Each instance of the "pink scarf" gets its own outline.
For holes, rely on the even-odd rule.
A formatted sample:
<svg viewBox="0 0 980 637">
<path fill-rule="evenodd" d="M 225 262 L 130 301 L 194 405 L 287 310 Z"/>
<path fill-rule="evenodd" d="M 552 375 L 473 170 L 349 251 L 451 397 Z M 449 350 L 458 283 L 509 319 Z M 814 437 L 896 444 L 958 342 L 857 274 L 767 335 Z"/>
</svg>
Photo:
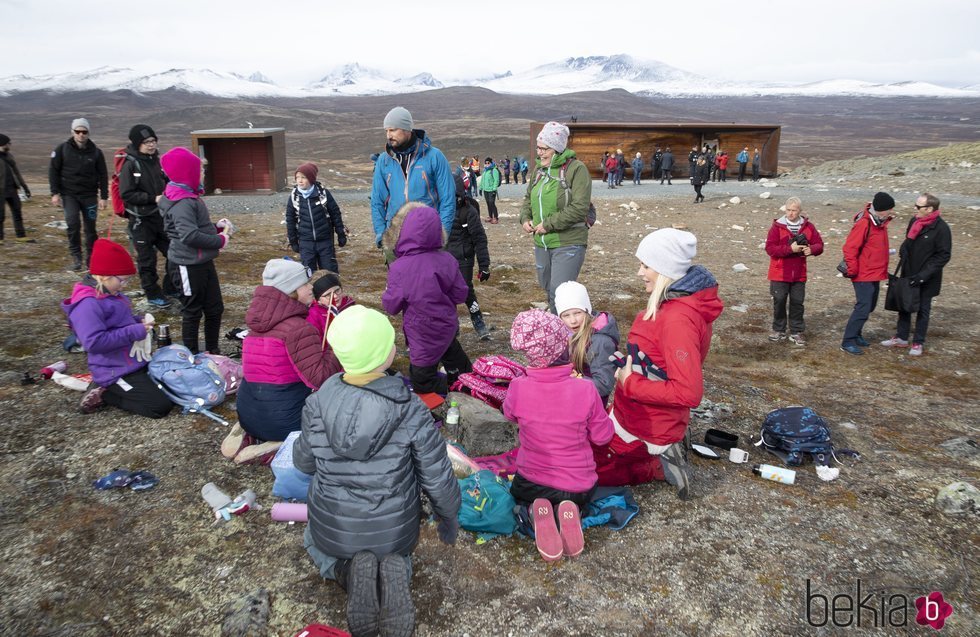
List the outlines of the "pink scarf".
<svg viewBox="0 0 980 637">
<path fill-rule="evenodd" d="M 907 233 L 907 238 L 914 241 L 921 232 L 921 231 L 938 219 L 940 215 L 940 210 L 935 210 L 928 215 L 921 217 L 916 217 L 914 222 Z"/>
</svg>

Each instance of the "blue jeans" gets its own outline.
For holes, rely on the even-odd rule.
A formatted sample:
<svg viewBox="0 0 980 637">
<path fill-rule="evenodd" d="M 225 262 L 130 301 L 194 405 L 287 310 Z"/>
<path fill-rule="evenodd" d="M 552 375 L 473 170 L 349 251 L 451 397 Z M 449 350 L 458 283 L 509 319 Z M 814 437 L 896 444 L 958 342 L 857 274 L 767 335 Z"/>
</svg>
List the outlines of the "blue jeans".
<svg viewBox="0 0 980 637">
<path fill-rule="evenodd" d="M 842 341 L 842 346 L 851 345 L 856 345 L 857 336 L 862 336 L 862 328 L 876 307 L 880 288 L 880 281 L 868 282 L 860 282 L 852 281 L 856 298 L 855 306 L 846 325 Z"/>
<path fill-rule="evenodd" d="M 314 545 L 311 533 L 308 524 L 303 534 L 303 543 L 305 548 L 315 564 L 318 568 L 321 576 L 325 579 L 336 580 L 334 570 L 339 558 L 328 555 L 321 551 Z M 413 573 L 411 555 L 403 556 L 405 560 L 408 568 L 409 578 L 411 578 Z"/>
<path fill-rule="evenodd" d="M 923 294 L 920 299 L 920 305 L 916 316 L 915 329 L 912 344 L 924 344 L 931 314 L 931 304 L 934 297 Z M 908 340 L 911 326 L 911 313 L 899 312 L 896 332 L 896 336 L 903 340 Z"/>
<path fill-rule="evenodd" d="M 607 175 L 607 182 L 609 187 L 613 187 L 615 186 L 616 178 L 616 172 L 614 171 L 610 171 Z"/>
</svg>

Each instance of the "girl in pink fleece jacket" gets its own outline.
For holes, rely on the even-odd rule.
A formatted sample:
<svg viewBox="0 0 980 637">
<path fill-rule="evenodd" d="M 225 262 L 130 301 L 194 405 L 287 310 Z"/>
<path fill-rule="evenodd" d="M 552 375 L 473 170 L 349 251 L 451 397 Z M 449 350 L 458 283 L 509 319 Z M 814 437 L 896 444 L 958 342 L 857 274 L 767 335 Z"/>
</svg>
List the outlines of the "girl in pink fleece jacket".
<svg viewBox="0 0 980 637">
<path fill-rule="evenodd" d="M 597 390 L 590 379 L 575 377 L 568 355 L 569 330 L 558 316 L 539 310 L 518 313 L 512 326 L 511 345 L 515 350 L 524 352 L 528 362 L 527 375 L 511 381 L 502 409 L 505 417 L 519 425 L 519 447 L 511 493 L 520 504 L 533 503 L 537 535 L 541 535 L 537 513 L 544 511 L 550 528 L 554 527 L 548 504 L 557 505 L 560 515 L 578 522 L 578 510 L 590 501 L 598 480 L 591 444 L 605 445 L 613 438 L 613 426 Z M 545 559 L 556 559 L 562 555 L 543 549 L 539 541 L 538 547 Z M 570 549 L 566 546 L 565 555 L 575 555 L 582 547 Z M 581 537 L 580 522 L 577 535 Z M 566 535 L 563 523 L 562 536 Z"/>
</svg>

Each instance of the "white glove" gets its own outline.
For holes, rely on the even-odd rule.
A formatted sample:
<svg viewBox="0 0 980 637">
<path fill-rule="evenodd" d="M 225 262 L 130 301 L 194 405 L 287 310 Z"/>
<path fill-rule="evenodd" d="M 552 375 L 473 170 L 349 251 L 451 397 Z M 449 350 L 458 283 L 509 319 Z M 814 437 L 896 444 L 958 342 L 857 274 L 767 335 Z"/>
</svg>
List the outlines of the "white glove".
<svg viewBox="0 0 980 637">
<path fill-rule="evenodd" d="M 226 218 L 222 218 L 214 225 L 230 238 L 232 237 L 237 230 L 234 225 L 230 220 Z"/>
<path fill-rule="evenodd" d="M 153 332 L 148 332 L 144 339 L 134 342 L 130 351 L 130 357 L 134 358 L 137 362 L 148 362 L 151 358 Z"/>
</svg>

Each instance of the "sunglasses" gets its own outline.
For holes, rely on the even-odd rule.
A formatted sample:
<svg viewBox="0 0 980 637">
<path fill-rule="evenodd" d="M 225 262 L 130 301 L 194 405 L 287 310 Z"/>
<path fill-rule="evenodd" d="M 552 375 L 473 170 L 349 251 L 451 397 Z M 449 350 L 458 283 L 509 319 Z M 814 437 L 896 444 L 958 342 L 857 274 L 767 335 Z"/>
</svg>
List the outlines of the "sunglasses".
<svg viewBox="0 0 980 637">
<path fill-rule="evenodd" d="M 918 210 L 931 207 L 932 206 L 926 205 L 922 205 L 922 206 L 915 204 L 914 205 L 915 209 Z"/>
<path fill-rule="evenodd" d="M 89 131 L 85 130 L 73 130 L 74 133 L 80 135 L 88 135 L 89 133 Z"/>
</svg>

